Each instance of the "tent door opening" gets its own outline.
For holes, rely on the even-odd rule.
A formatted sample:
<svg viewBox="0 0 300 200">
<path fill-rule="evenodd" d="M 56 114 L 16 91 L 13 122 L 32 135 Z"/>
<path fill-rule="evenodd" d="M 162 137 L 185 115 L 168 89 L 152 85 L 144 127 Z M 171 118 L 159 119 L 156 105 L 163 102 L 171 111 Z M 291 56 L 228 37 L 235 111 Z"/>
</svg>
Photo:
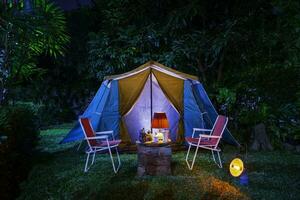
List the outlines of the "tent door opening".
<svg viewBox="0 0 300 200">
<path fill-rule="evenodd" d="M 124 118 L 125 124 L 132 143 L 139 139 L 139 134 L 141 129 L 145 128 L 146 131 L 151 129 L 151 123 L 154 112 L 165 112 L 167 116 L 169 122 L 169 126 L 170 136 L 172 141 L 176 141 L 176 135 L 178 130 L 178 126 L 180 115 L 173 105 L 168 99 L 163 92 L 159 85 L 157 80 L 151 72 L 139 97 L 135 103 L 129 111 L 123 116 Z"/>
</svg>

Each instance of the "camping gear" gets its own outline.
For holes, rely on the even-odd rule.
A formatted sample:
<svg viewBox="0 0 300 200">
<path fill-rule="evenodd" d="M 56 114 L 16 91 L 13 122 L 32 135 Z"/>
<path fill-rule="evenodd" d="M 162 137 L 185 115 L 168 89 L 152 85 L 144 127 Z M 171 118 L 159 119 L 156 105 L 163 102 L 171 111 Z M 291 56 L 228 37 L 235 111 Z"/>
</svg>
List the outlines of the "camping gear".
<svg viewBox="0 0 300 200">
<path fill-rule="evenodd" d="M 155 112 L 153 117 L 151 127 L 153 133 L 153 129 L 159 129 L 158 132 L 156 130 L 155 135 L 156 136 L 159 143 L 167 142 L 167 140 L 165 140 L 165 136 L 166 132 L 165 129 L 169 128 L 169 125 L 168 120 L 166 114 L 167 113 L 161 112 Z"/>
<path fill-rule="evenodd" d="M 238 177 L 243 173 L 244 169 L 244 165 L 243 161 L 239 158 L 237 158 L 233 159 L 230 163 L 229 168 L 230 174 L 234 177 Z"/>
<path fill-rule="evenodd" d="M 169 128 L 169 125 L 168 120 L 166 114 L 167 113 L 160 112 L 156 112 L 155 111 L 154 116 L 152 120 L 152 128 L 160 129 L 164 129 Z"/>
<path fill-rule="evenodd" d="M 188 142 L 189 146 L 188 151 L 186 157 L 186 162 L 188 166 L 189 169 L 192 170 L 194 165 L 195 160 L 199 148 L 203 148 L 206 149 L 211 150 L 214 162 L 220 167 L 218 168 L 222 168 L 222 164 L 219 153 L 221 150 L 218 146 L 220 140 L 226 127 L 228 120 L 228 118 L 224 116 L 220 115 L 219 115 L 216 120 L 214 125 L 212 129 L 204 129 L 194 128 L 193 131 L 192 137 L 186 137 L 186 141 Z M 196 147 L 196 148 L 191 166 L 188 160 L 190 150 L 192 146 Z M 203 132 L 210 132 L 210 134 L 209 135 L 205 134 L 199 134 L 199 137 L 194 137 L 196 131 Z M 218 153 L 217 154 L 219 163 L 215 160 L 214 152 Z"/>
<path fill-rule="evenodd" d="M 245 170 L 240 177 L 240 185 L 247 186 L 248 186 L 249 182 L 249 180 L 246 170 Z"/>
<path fill-rule="evenodd" d="M 211 128 L 218 115 L 198 78 L 175 70 L 164 66 L 156 62 L 151 61 L 135 69 L 124 74 L 106 77 L 95 96 L 81 117 L 90 118 L 92 127 L 97 131 L 108 130 L 113 130 L 114 137 L 122 139 L 122 143 L 134 144 L 139 138 L 139 133 L 142 128 L 146 130 L 151 130 L 151 123 L 154 112 L 165 112 L 169 123 L 169 136 L 172 142 L 184 143 L 184 137 L 190 137 L 194 127 L 206 128 L 207 129 Z M 65 143 L 84 139 L 84 134 L 78 123 L 67 135 L 60 143 Z M 221 139 L 232 145 L 239 145 L 227 129 Z"/>
<path fill-rule="evenodd" d="M 109 131 L 95 132 L 94 131 L 92 127 L 88 118 L 80 118 L 79 121 L 83 131 L 88 145 L 88 149 L 86 151 L 87 156 L 85 165 L 84 172 L 87 172 L 89 169 L 94 163 L 95 158 L 95 154 L 100 151 L 108 150 L 110 155 L 111 160 L 114 172 L 117 173 L 120 167 L 121 163 L 117 147 L 120 144 L 121 140 L 115 140 L 114 138 L 113 131 Z M 112 151 L 110 151 L 114 148 L 117 156 L 118 164 L 117 169 L 115 166 L 114 160 L 112 155 Z M 93 154 L 92 163 L 88 166 L 90 154 Z M 110 134 L 112 138 L 112 140 L 109 140 L 109 139 Z"/>
<path fill-rule="evenodd" d="M 144 142 L 146 141 L 146 133 L 144 128 L 143 128 L 140 130 L 139 141 L 143 143 Z"/>
</svg>

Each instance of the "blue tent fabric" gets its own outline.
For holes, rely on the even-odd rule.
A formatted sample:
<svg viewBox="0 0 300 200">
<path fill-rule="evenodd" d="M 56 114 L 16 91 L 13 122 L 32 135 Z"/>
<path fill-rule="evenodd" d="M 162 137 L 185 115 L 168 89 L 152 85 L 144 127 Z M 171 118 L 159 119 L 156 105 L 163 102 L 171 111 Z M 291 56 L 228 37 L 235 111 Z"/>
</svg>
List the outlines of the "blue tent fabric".
<svg viewBox="0 0 300 200">
<path fill-rule="evenodd" d="M 109 87 L 110 83 L 109 81 L 104 81 L 101 85 L 95 96 L 85 111 L 80 117 L 86 117 L 90 118 L 93 128 L 99 127 L 98 126 L 99 122 L 99 118 L 101 117 L 104 106 L 107 98 L 110 91 Z M 79 140 L 81 140 L 85 137 L 80 126 L 79 122 L 77 122 L 74 127 L 66 136 L 60 143 L 64 143 L 71 142 Z"/>
<path fill-rule="evenodd" d="M 112 80 L 109 95 L 107 99 L 102 113 L 100 122 L 95 130 L 98 131 L 102 131 L 113 130 L 114 132 L 114 136 L 115 138 L 119 138 L 119 122 L 120 118 L 119 107 L 119 100 L 118 85 L 118 81 Z"/>
<path fill-rule="evenodd" d="M 206 128 L 212 128 L 213 125 L 218 115 L 218 114 L 211 102 L 202 84 L 198 82 L 194 84 L 193 83 L 194 94 L 196 98 L 198 101 L 197 102 L 203 112 L 207 112 L 207 116 L 206 114 L 202 115 L 204 116 L 204 121 L 206 122 L 207 126 Z M 223 134 L 222 140 L 227 142 L 228 143 L 233 145 L 240 146 L 240 144 L 236 141 L 227 128 L 226 128 L 224 133 Z"/>
<path fill-rule="evenodd" d="M 185 136 L 192 136 L 193 128 L 204 128 L 204 122 L 202 116 L 202 114 L 198 106 L 197 105 L 196 99 L 194 97 L 192 90 L 192 86 L 190 81 L 186 80 L 185 82 L 184 80 L 184 113 L 183 120 L 184 122 Z"/>
</svg>

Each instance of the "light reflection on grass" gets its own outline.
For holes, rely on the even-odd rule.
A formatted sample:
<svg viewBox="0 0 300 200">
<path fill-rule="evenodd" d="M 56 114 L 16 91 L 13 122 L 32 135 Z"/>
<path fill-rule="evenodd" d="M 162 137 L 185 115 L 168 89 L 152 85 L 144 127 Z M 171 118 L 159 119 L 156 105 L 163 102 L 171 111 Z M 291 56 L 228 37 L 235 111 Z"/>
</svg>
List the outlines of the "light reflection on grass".
<svg viewBox="0 0 300 200">
<path fill-rule="evenodd" d="M 222 156 L 224 163 L 224 169 L 219 169 L 212 161 L 210 151 L 200 151 L 193 171 L 188 170 L 184 160 L 185 152 L 177 152 L 172 155 L 172 176 L 159 176 L 155 177 L 147 176 L 140 178 L 136 177 L 136 169 L 137 163 L 135 154 L 121 153 L 122 167 L 119 173 L 115 175 L 112 170 L 110 160 L 107 154 L 100 154 L 96 156 L 96 163 L 86 175 L 83 171 L 85 156 L 83 152 L 77 152 L 73 144 L 61 145 L 57 144 L 69 130 L 68 126 L 60 126 L 60 127 L 47 130 L 41 132 L 41 139 L 39 143 L 39 150 L 42 152 L 36 160 L 36 164 L 31 172 L 27 181 L 22 184 L 22 192 L 19 199 L 131 199 L 135 200 L 144 199 L 252 199 L 299 199 L 300 161 L 299 155 L 294 154 L 287 152 L 264 152 L 250 153 L 245 164 L 247 169 L 250 183 L 248 187 L 239 186 L 238 180 L 230 176 L 227 168 L 230 161 L 235 153 L 235 149 L 231 147 L 226 147 Z"/>
</svg>

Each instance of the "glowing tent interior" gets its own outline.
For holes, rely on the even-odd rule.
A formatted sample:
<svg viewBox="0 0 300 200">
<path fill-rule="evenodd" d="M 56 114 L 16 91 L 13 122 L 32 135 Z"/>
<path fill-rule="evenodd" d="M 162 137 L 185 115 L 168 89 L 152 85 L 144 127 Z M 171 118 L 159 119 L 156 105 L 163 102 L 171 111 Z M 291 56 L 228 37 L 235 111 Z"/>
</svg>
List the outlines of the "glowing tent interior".
<svg viewBox="0 0 300 200">
<path fill-rule="evenodd" d="M 113 130 L 116 138 L 123 139 L 121 141 L 134 143 L 138 139 L 140 130 L 144 128 L 148 131 L 151 127 L 151 119 L 154 112 L 165 112 L 169 121 L 170 131 L 170 137 L 173 142 L 183 142 L 185 136 L 191 136 L 193 127 L 202 128 L 212 128 L 213 125 L 218 115 L 202 85 L 195 76 L 189 75 L 164 66 L 154 61 L 150 61 L 135 69 L 124 74 L 106 77 L 93 99 L 81 117 L 89 117 L 95 131 Z M 65 143 L 84 139 L 85 138 L 78 122 L 60 143 Z M 227 129 L 223 136 L 222 140 L 230 144 L 239 145 Z"/>
</svg>

